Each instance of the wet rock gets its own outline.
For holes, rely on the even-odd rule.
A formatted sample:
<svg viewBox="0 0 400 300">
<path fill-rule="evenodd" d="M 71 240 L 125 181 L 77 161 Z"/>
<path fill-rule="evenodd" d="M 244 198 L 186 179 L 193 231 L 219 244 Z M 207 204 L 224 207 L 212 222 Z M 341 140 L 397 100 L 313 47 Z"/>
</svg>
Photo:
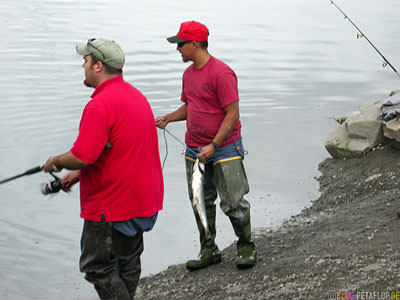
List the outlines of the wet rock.
<svg viewBox="0 0 400 300">
<path fill-rule="evenodd" d="M 382 127 L 383 123 L 379 118 L 380 113 L 381 101 L 376 101 L 360 107 L 360 112 L 354 115 L 347 117 L 343 123 L 329 134 L 325 146 L 327 150 L 333 158 L 348 158 L 361 157 L 368 151 L 372 149 L 384 141 Z"/>
</svg>

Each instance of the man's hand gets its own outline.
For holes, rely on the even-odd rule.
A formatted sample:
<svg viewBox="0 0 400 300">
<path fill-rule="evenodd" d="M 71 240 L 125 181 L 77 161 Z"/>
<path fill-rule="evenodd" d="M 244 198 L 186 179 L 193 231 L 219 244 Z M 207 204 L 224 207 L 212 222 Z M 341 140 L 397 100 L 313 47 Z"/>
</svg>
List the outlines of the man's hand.
<svg viewBox="0 0 400 300">
<path fill-rule="evenodd" d="M 79 182 L 79 178 L 80 170 L 77 170 L 70 172 L 61 178 L 63 184 L 65 188 L 65 191 L 70 191 L 71 187 L 78 182 Z"/>
<path fill-rule="evenodd" d="M 44 172 L 59 172 L 63 169 L 61 168 L 60 168 L 56 165 L 55 161 L 57 157 L 55 155 L 51 155 L 47 160 L 45 164 L 44 165 L 44 169 L 43 167 Z"/>
<path fill-rule="evenodd" d="M 156 118 L 156 124 L 158 128 L 164 129 L 167 125 L 169 123 L 169 119 L 168 119 L 167 115 L 163 116 L 160 116 Z"/>
<path fill-rule="evenodd" d="M 211 144 L 208 145 L 203 147 L 202 147 L 201 151 L 197 155 L 198 159 L 199 157 L 200 162 L 206 163 L 207 160 L 214 154 L 215 150 L 214 146 Z"/>
</svg>

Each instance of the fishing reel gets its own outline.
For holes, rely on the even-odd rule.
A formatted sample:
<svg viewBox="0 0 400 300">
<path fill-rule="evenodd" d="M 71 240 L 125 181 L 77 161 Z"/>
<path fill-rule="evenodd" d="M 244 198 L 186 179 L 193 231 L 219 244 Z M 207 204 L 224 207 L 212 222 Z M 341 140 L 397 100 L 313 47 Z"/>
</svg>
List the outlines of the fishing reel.
<svg viewBox="0 0 400 300">
<path fill-rule="evenodd" d="M 46 183 L 42 183 L 40 187 L 40 189 L 43 195 L 46 195 L 58 193 L 61 189 L 62 190 L 65 192 L 67 192 L 68 191 L 60 178 L 50 172 L 49 174 L 54 177 L 55 180 Z"/>
</svg>

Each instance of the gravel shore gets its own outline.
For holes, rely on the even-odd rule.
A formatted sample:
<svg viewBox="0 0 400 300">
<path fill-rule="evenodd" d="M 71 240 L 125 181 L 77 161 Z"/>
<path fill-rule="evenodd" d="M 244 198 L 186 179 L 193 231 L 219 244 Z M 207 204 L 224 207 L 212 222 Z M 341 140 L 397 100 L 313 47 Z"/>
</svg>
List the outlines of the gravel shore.
<svg viewBox="0 0 400 300">
<path fill-rule="evenodd" d="M 322 175 L 318 178 L 321 196 L 299 214 L 292 217 L 276 230 L 260 230 L 254 237 L 258 250 L 259 259 L 256 267 L 248 270 L 236 270 L 234 263 L 236 252 L 236 245 L 232 245 L 222 251 L 223 259 L 222 263 L 196 272 L 188 272 L 183 265 L 173 265 L 161 273 L 141 279 L 135 299 L 225 299 L 305 299 L 400 299 L 395 292 L 400 290 L 400 241 L 399 237 L 400 223 L 398 212 L 400 205 L 400 151 L 385 145 L 375 149 L 362 158 L 342 160 L 329 158 L 320 163 L 318 167 Z"/>
</svg>

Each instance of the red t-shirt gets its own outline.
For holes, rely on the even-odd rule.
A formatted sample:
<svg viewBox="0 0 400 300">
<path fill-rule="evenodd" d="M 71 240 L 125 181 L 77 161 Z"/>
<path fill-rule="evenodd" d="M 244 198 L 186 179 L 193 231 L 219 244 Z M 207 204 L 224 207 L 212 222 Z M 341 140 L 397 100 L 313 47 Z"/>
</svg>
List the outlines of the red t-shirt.
<svg viewBox="0 0 400 300">
<path fill-rule="evenodd" d="M 122 75 L 108 80 L 99 85 L 92 95 L 83 112 L 80 124 L 79 134 L 71 150 L 72 154 L 89 165 L 80 171 L 81 218 L 92 221 L 100 221 L 102 213 L 107 221 L 123 221 L 138 217 L 148 217 L 153 215 L 162 208 L 163 196 L 163 180 L 158 147 L 158 140 L 154 117 L 148 101 L 142 93 L 124 81 Z M 108 142 L 112 147 L 105 147 Z"/>
<path fill-rule="evenodd" d="M 237 77 L 233 70 L 223 62 L 211 56 L 208 62 L 200 69 L 196 69 L 193 64 L 186 69 L 183 75 L 183 84 L 181 98 L 182 102 L 187 103 L 187 131 L 185 137 L 186 145 L 193 147 L 202 147 L 211 143 L 216 135 L 225 116 L 224 108 L 235 101 L 239 101 L 237 82 Z M 234 142 L 240 137 L 241 124 L 239 120 L 232 131 L 221 145 L 224 146 Z"/>
</svg>

